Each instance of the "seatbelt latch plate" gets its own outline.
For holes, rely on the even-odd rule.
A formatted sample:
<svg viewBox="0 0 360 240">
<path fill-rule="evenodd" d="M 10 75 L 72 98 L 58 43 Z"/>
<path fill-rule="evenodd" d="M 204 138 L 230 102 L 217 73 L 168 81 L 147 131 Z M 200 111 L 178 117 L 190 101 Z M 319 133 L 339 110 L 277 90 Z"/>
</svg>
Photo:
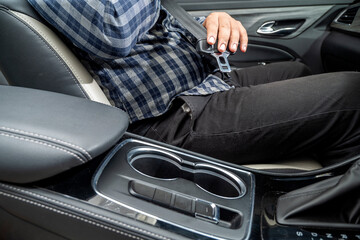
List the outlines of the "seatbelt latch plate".
<svg viewBox="0 0 360 240">
<path fill-rule="evenodd" d="M 231 53 L 228 51 L 223 52 L 219 52 L 216 48 L 217 44 L 211 45 L 207 43 L 206 39 L 202 39 L 197 42 L 197 44 L 196 48 L 199 53 L 204 56 L 210 56 L 216 59 L 220 72 L 227 73 L 231 72 L 231 68 L 228 59 L 228 57 Z"/>
</svg>

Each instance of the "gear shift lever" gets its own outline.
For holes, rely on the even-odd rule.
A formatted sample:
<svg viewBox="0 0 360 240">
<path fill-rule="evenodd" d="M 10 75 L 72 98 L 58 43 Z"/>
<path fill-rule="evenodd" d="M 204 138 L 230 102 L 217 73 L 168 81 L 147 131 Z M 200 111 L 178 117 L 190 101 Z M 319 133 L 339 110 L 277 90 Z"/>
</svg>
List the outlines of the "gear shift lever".
<svg viewBox="0 0 360 240">
<path fill-rule="evenodd" d="M 329 227 L 351 229 L 360 229 L 360 159 L 343 175 L 331 178 L 305 187 L 286 194 L 280 197 L 277 204 L 277 221 L 281 224 L 287 225 Z"/>
</svg>

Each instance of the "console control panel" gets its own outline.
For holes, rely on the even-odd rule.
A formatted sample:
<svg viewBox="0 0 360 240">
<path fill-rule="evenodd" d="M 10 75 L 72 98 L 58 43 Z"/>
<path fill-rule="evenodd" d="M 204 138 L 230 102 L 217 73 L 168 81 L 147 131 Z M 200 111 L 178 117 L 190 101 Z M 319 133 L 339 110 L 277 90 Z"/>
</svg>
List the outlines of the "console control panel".
<svg viewBox="0 0 360 240">
<path fill-rule="evenodd" d="M 219 208 L 213 203 L 208 202 L 203 200 L 177 193 L 176 192 L 151 186 L 147 184 L 140 183 L 135 181 L 131 181 L 129 185 L 129 191 L 132 195 L 165 207 L 170 208 L 183 213 L 191 215 L 204 220 L 210 221 L 216 224 L 219 222 Z"/>
</svg>

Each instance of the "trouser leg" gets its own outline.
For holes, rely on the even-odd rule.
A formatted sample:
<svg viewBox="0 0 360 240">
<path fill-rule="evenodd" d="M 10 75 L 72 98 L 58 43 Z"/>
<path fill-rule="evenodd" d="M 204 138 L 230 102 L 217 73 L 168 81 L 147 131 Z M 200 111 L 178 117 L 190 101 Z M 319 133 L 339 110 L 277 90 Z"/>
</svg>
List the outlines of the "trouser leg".
<svg viewBox="0 0 360 240">
<path fill-rule="evenodd" d="M 230 72 L 231 78 L 231 83 L 236 87 L 242 87 L 254 85 L 264 84 L 272 82 L 301 77 L 310 75 L 311 73 L 310 69 L 305 65 L 299 62 L 282 62 L 278 63 L 274 63 L 262 66 L 263 65 L 252 67 L 246 68 Z"/>
<path fill-rule="evenodd" d="M 360 95 L 360 73 L 333 73 L 288 80 L 255 86 L 236 88 L 229 91 L 213 94 L 211 98 L 199 116 L 191 121 L 189 133 L 182 147 L 225 160 L 237 163 L 262 162 L 287 158 L 299 155 L 310 154 L 317 154 L 325 165 L 360 153 Z"/>
<path fill-rule="evenodd" d="M 271 79 L 271 83 L 265 84 L 263 82 L 235 83 L 246 87 L 237 87 L 229 91 L 214 94 L 209 98 L 205 107 L 192 118 L 180 108 L 181 103 L 159 118 L 151 127 L 146 136 L 191 150 L 236 163 L 243 163 L 266 162 L 306 154 L 317 154 L 325 164 L 360 153 L 360 125 L 359 120 L 360 98 L 360 75 L 356 73 L 333 73 L 275 82 L 276 78 Z"/>
</svg>

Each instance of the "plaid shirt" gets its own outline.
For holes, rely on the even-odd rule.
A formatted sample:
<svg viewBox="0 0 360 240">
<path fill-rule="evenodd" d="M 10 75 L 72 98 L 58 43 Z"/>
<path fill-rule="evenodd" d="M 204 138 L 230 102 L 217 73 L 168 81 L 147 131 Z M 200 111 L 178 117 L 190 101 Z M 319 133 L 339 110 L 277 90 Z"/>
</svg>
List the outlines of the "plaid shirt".
<svg viewBox="0 0 360 240">
<path fill-rule="evenodd" d="M 232 88 L 220 79 L 212 75 L 206 75 L 201 56 L 195 51 L 194 44 L 196 39 L 173 18 L 160 4 L 160 0 L 28 0 L 31 5 L 51 24 L 68 38 L 78 49 L 76 50 L 84 64 L 104 91 L 111 103 L 127 112 L 131 122 L 161 115 L 166 112 L 174 98 L 181 95 L 206 95 Z"/>
</svg>

